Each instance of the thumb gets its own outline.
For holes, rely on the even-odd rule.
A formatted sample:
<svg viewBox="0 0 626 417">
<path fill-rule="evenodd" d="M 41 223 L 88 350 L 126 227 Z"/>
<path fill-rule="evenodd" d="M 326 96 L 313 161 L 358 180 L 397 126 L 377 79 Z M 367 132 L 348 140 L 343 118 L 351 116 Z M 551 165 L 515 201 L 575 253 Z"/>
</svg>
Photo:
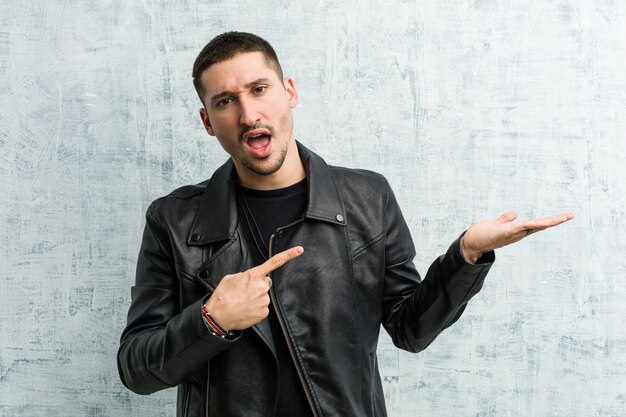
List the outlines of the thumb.
<svg viewBox="0 0 626 417">
<path fill-rule="evenodd" d="M 514 221 L 518 216 L 516 212 L 514 211 L 510 211 L 501 215 L 496 221 L 497 222 L 501 224 L 502 224 Z"/>
</svg>

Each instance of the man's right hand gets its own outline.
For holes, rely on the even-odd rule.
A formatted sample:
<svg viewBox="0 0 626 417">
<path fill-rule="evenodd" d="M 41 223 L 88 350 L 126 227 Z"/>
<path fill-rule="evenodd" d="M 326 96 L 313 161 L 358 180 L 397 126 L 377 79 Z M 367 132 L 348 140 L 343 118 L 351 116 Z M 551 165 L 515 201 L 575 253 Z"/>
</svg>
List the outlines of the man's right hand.
<svg viewBox="0 0 626 417">
<path fill-rule="evenodd" d="M 208 312 L 215 321 L 224 329 L 228 331 L 245 329 L 263 320 L 269 313 L 270 297 L 268 293 L 271 286 L 271 279 L 267 274 L 300 255 L 305 251 L 300 245 L 274 255 L 261 265 L 252 268 L 243 272 L 224 276 L 205 305 Z"/>
</svg>

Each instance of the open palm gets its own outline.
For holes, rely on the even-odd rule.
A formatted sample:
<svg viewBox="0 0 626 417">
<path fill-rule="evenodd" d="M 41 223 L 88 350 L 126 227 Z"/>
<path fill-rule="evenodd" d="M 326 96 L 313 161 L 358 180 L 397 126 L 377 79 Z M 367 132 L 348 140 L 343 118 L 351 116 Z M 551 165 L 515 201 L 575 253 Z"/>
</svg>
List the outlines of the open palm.
<svg viewBox="0 0 626 417">
<path fill-rule="evenodd" d="M 527 221 L 515 222 L 517 214 L 514 210 L 501 215 L 496 221 L 484 221 L 473 224 L 466 232 L 461 241 L 461 245 L 466 261 L 473 263 L 483 254 L 498 248 L 517 242 L 533 233 L 552 227 L 556 226 L 574 218 L 573 213 L 569 212 L 558 215 L 539 218 Z"/>
</svg>

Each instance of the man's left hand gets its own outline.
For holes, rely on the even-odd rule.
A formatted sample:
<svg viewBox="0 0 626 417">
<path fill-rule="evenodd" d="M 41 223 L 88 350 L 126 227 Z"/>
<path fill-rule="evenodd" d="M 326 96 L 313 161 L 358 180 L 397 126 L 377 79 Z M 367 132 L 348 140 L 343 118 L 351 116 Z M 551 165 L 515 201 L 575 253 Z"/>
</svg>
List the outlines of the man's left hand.
<svg viewBox="0 0 626 417">
<path fill-rule="evenodd" d="M 465 260 L 469 263 L 475 263 L 483 254 L 493 250 L 516 242 L 530 235 L 542 230 L 553 227 L 572 219 L 574 217 L 572 212 L 568 212 L 560 215 L 538 218 L 533 220 L 520 222 L 513 222 L 517 217 L 517 213 L 513 211 L 502 214 L 496 221 L 486 221 L 473 224 L 467 231 L 461 240 L 461 247 Z"/>
</svg>

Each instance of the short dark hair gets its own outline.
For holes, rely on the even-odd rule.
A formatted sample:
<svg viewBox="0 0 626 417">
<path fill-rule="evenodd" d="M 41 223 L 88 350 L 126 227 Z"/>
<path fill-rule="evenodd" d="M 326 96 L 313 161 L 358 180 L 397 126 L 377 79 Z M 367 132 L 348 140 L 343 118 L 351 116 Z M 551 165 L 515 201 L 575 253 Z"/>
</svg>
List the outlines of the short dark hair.
<svg viewBox="0 0 626 417">
<path fill-rule="evenodd" d="M 201 81 L 201 76 L 204 71 L 212 65 L 232 58 L 238 54 L 252 52 L 261 52 L 264 56 L 269 66 L 272 66 L 282 81 L 283 76 L 283 72 L 275 52 L 271 45 L 265 40 L 258 36 L 250 33 L 230 31 L 219 35 L 214 38 L 203 48 L 194 62 L 192 74 L 194 86 L 199 96 L 204 105 L 203 95 L 205 91 Z"/>
</svg>

